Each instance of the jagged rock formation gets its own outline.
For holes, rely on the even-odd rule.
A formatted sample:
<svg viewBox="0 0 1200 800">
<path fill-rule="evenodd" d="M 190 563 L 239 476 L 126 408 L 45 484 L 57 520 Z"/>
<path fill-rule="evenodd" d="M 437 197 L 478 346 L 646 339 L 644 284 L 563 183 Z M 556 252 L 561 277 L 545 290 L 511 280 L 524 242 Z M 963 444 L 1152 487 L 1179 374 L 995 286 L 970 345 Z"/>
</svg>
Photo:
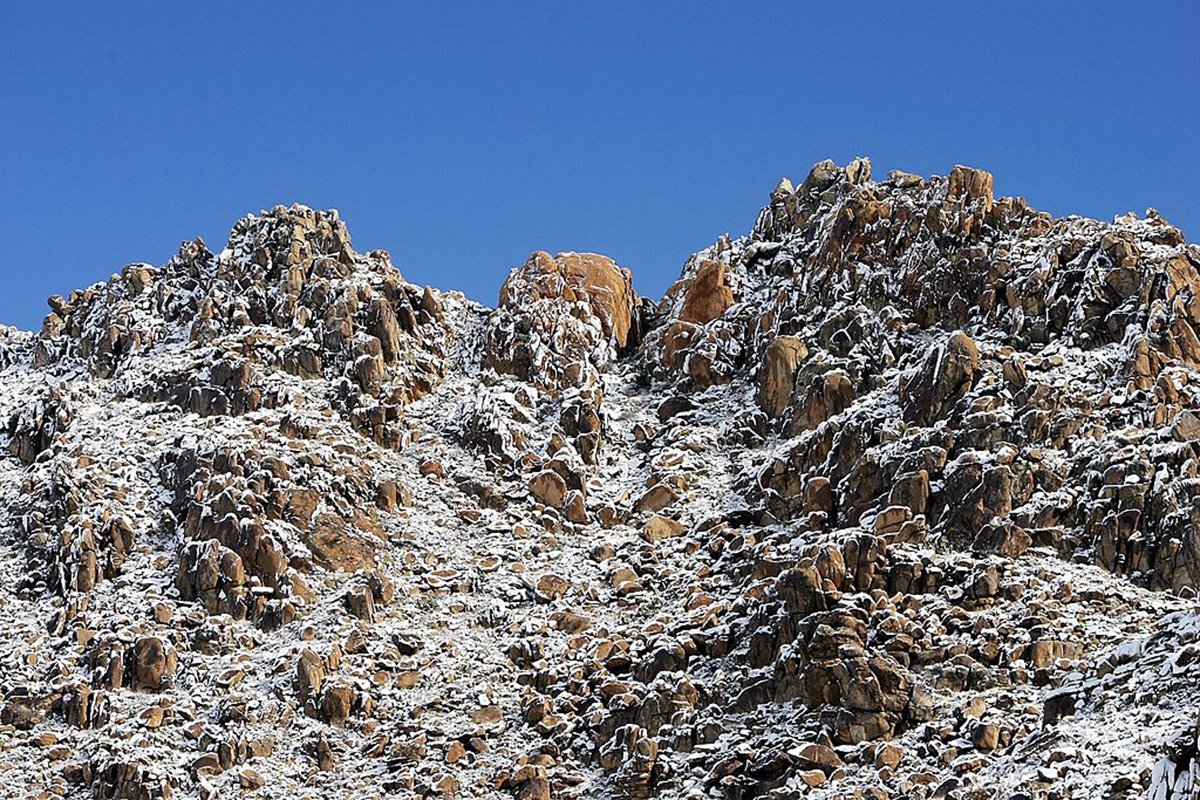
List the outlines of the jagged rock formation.
<svg viewBox="0 0 1200 800">
<path fill-rule="evenodd" d="M 500 305 L 490 321 L 483 366 L 550 390 L 595 384 L 595 373 L 636 341 L 640 326 L 638 299 L 632 288 L 632 274 L 601 255 L 568 253 L 553 257 L 541 251 L 532 254 L 524 266 L 512 271 L 500 291 Z"/>
<path fill-rule="evenodd" d="M 781 181 L 748 236 L 722 239 L 691 258 L 659 304 L 636 296 L 630 272 L 601 255 L 536 252 L 506 280 L 496 310 L 404 281 L 385 252 L 357 253 L 338 214 L 294 206 L 239 220 L 220 254 L 194 240 L 162 267 L 139 264 L 51 305 L 41 332 L 0 329 L 0 614 L 0 779 L 20 795 L 119 798 L 263 796 L 863 798 L 1192 797 L 1200 793 L 1196 713 L 1200 672 L 1200 250 L 1161 218 L 1055 219 L 1014 198 L 994 198 L 989 174 L 962 166 L 932 179 L 897 172 L 876 183 L 862 158 L 844 167 L 822 161 L 798 187 Z"/>
</svg>

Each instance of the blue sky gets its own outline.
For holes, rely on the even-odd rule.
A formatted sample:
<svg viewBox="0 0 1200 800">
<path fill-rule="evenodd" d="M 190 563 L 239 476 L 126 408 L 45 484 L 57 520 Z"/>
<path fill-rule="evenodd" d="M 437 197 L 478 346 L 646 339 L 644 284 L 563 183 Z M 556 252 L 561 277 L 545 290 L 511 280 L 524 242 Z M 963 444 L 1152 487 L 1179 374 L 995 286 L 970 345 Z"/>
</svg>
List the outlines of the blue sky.
<svg viewBox="0 0 1200 800">
<path fill-rule="evenodd" d="M 1194 240 L 1200 231 L 1200 3 L 515 3 L 65 3 L 0 1 L 0 321 L 35 328 L 46 311 L 44 297 L 103 279 L 128 262 L 165 262 L 183 239 L 201 235 L 217 250 L 237 216 L 291 201 L 341 209 L 358 249 L 388 248 L 409 281 L 456 289 L 491 305 L 506 271 L 534 249 L 600 251 L 633 268 L 638 291 L 658 298 L 687 256 L 724 232 L 745 233 L 779 176 L 801 179 L 815 160 L 869 155 L 879 176 L 894 168 L 932 175 L 961 162 L 993 171 L 999 194 L 1023 194 L 1036 208 L 1101 217 L 1154 206 Z"/>
</svg>

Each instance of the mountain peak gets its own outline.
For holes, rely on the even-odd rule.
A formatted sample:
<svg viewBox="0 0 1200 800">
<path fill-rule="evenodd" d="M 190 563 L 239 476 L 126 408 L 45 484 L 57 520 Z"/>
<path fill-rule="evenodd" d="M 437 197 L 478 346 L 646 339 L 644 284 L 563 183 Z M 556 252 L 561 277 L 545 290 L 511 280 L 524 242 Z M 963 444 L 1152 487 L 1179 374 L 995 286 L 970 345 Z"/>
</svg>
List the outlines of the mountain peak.
<svg viewBox="0 0 1200 800">
<path fill-rule="evenodd" d="M 0 745 L 28 785 L 99 797 L 223 796 L 256 788 L 274 794 L 566 797 L 1187 796 L 1195 784 L 1200 558 L 1200 250 L 1152 211 L 1107 222 L 1039 213 L 1017 198 L 995 197 L 991 174 L 965 165 L 929 179 L 897 171 L 876 182 L 868 159 L 818 162 L 799 185 L 780 180 L 746 236 L 723 237 L 689 257 L 660 302 L 637 296 L 630 271 L 602 254 L 536 251 L 508 274 L 495 309 L 404 280 L 385 251 L 357 252 L 338 212 L 283 205 L 237 221 L 220 253 L 195 238 L 164 265 L 132 264 L 105 282 L 53 299 L 40 332 L 0 328 L 0 605 L 9 621 L 0 637 Z"/>
</svg>

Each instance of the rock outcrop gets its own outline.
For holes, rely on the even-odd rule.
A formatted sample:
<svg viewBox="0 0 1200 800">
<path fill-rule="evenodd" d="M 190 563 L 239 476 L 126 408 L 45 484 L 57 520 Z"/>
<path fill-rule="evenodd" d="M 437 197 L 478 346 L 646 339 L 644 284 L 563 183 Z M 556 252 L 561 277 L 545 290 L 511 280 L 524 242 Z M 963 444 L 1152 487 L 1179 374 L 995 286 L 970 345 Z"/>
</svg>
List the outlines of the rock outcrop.
<svg viewBox="0 0 1200 800">
<path fill-rule="evenodd" d="M 641 329 L 640 305 L 632 286 L 632 274 L 604 256 L 588 253 L 561 253 L 554 257 L 543 251 L 534 252 L 523 266 L 511 272 L 501 289 L 499 306 L 489 323 L 483 358 L 484 366 L 547 388 L 559 389 L 593 385 L 595 370 L 612 361 L 616 355 L 636 343 Z"/>
<path fill-rule="evenodd" d="M 89 288 L 54 298 L 40 332 L 0 329 L 0 779 L 18 795 L 117 798 L 276 796 L 785 798 L 1193 797 L 1199 784 L 1196 712 L 1200 669 L 1200 250 L 1154 212 L 1112 220 L 1057 219 L 994 192 L 990 174 L 962 166 L 930 179 L 899 172 L 875 181 L 868 160 L 817 163 L 800 185 L 781 180 L 747 236 L 721 239 L 688 259 L 661 303 L 637 297 L 630 272 L 602 255 L 537 252 L 507 277 L 496 309 L 404 281 L 386 252 L 357 253 L 338 213 L 281 207 L 239 220 L 219 253 L 191 240 L 164 266 L 136 264 Z"/>
</svg>

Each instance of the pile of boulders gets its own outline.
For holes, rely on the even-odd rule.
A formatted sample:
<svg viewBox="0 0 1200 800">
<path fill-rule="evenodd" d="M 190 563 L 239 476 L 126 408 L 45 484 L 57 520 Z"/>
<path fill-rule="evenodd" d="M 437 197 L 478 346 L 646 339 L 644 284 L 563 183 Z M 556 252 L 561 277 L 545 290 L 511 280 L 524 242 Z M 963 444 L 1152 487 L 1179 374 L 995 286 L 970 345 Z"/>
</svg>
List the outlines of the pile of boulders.
<svg viewBox="0 0 1200 800">
<path fill-rule="evenodd" d="M 0 544 L 0 781 L 32 796 L 156 797 L 325 794 L 330 796 L 776 798 L 1189 797 L 1199 783 L 1195 707 L 1200 648 L 1200 251 L 1153 211 L 1106 222 L 1038 213 L 1018 198 L 995 198 L 990 174 L 962 166 L 930 179 L 897 172 L 875 181 L 868 160 L 817 163 L 801 184 L 780 181 L 746 237 L 723 237 L 690 258 L 659 304 L 636 295 L 631 272 L 601 254 L 536 252 L 507 275 L 495 310 L 404 280 L 385 251 L 357 253 L 337 212 L 281 206 L 238 221 L 220 253 L 195 239 L 164 265 L 131 264 L 106 282 L 55 298 L 39 333 L 0 329 Z"/>
</svg>

